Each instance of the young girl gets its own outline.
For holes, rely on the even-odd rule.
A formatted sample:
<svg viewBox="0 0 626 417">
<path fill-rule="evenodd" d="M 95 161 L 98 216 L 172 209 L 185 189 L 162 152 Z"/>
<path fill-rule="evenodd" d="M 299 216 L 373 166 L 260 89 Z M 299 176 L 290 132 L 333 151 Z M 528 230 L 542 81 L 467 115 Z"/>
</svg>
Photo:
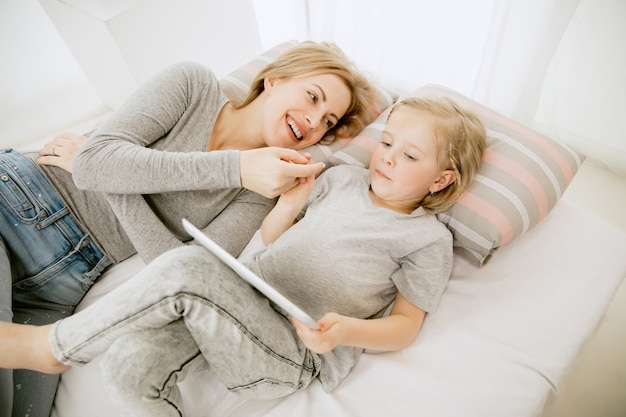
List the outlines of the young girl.
<svg viewBox="0 0 626 417">
<path fill-rule="evenodd" d="M 244 103 L 230 103 L 220 90 L 218 79 L 208 68 L 188 62 L 173 65 L 145 84 L 107 120 L 103 122 L 82 147 L 72 166 L 72 141 L 62 137 L 43 147 L 41 154 L 25 155 L 12 150 L 0 150 L 0 321 L 43 325 L 71 315 L 76 305 L 105 268 L 138 252 L 146 263 L 190 239 L 179 222 L 182 216 L 190 219 L 234 255 L 241 251 L 274 203 L 271 198 L 292 187 L 301 178 L 321 171 L 323 163 L 312 164 L 297 151 L 337 131 L 350 135 L 359 131 L 371 116 L 369 107 L 376 91 L 336 46 L 305 41 L 282 54 L 258 74 Z M 0 415 L 42 417 L 49 416 L 58 378 L 25 371 L 8 372 L 0 371 Z"/>
<path fill-rule="evenodd" d="M 291 319 L 201 247 L 192 246 L 176 249 L 158 258 L 140 274 L 86 310 L 50 326 L 39 327 L 8 324 L 0 326 L 0 365 L 11 368 L 24 367 L 47 372 L 62 372 L 70 366 L 84 364 L 106 351 L 102 371 L 114 397 L 130 415 L 163 416 L 182 415 L 180 396 L 175 385 L 187 372 L 210 368 L 229 389 L 249 397 L 270 399 L 285 396 L 308 386 L 317 377 L 328 392 L 343 380 L 365 348 L 391 351 L 406 348 L 418 334 L 426 314 L 435 310 L 446 286 L 452 267 L 452 236 L 445 226 L 436 219 L 435 212 L 449 208 L 472 180 L 480 164 L 486 132 L 477 117 L 461 109 L 450 100 L 409 98 L 395 105 L 389 116 L 381 143 L 372 154 L 369 171 L 359 167 L 341 166 L 329 169 L 316 181 L 313 174 L 282 195 L 263 223 L 259 234 L 266 248 L 254 257 L 249 266 L 318 321 L 319 330 L 313 330 Z M 160 331 L 165 326 L 174 326 L 177 339 L 169 339 Z"/>
</svg>

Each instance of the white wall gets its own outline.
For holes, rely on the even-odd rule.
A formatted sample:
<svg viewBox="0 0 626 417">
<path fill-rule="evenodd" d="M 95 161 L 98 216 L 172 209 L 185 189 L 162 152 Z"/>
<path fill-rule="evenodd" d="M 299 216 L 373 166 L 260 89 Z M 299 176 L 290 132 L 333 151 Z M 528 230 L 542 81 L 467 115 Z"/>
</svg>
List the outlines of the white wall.
<svg viewBox="0 0 626 417">
<path fill-rule="evenodd" d="M 76 61 L 39 4 L 36 0 L 1 0 L 0 5 L 0 69 L 0 140 L 0 147 L 16 146 L 51 134 L 59 130 L 100 114 L 107 110 L 98 94 L 90 85 Z"/>
<path fill-rule="evenodd" d="M 568 28 L 552 61 L 544 82 L 541 99 L 536 116 L 537 127 L 570 144 L 596 161 L 600 161 L 618 174 L 626 176 L 626 0 L 582 0 Z"/>
<path fill-rule="evenodd" d="M 293 39 L 304 40 L 315 34 L 326 38 L 338 30 L 331 23 L 343 28 L 361 24 L 362 20 L 373 14 L 376 20 L 398 22 L 393 12 L 402 2 L 380 3 L 381 10 L 359 10 L 351 14 L 341 8 L 346 2 L 324 3 L 340 12 L 333 21 L 306 16 L 313 4 L 302 0 L 0 0 L 0 115 L 0 147 L 13 146 L 52 135 L 67 127 L 102 114 L 117 106 L 137 85 L 155 72 L 177 60 L 192 59 L 210 65 L 220 77 L 278 42 Z M 571 144 L 594 159 L 600 160 L 622 175 L 626 175 L 626 64 L 626 0 L 581 0 L 551 62 L 546 79 L 532 89 L 542 96 L 534 121 L 539 129 Z M 391 63 L 376 55 L 391 42 L 409 43 L 414 41 L 395 35 L 384 41 L 358 36 L 351 50 L 349 42 L 342 46 L 362 69 L 369 69 L 367 58 L 383 68 L 384 79 L 378 78 L 386 87 L 408 86 L 417 87 L 416 79 L 421 73 L 423 82 L 437 82 L 447 73 L 441 66 L 443 59 L 433 58 L 404 80 L 394 74 L 410 67 L 400 56 Z M 450 26 L 450 16 L 429 16 L 431 26 Z M 437 37 L 430 49 L 447 53 L 454 49 Z M 374 27 L 364 26 L 365 33 L 374 36 Z M 463 86 L 443 83 L 463 92 Z M 456 10 L 464 16 L 472 16 L 469 12 Z M 383 28 L 386 37 L 394 31 Z M 325 27 L 309 27 L 316 22 Z M 460 66 L 447 63 L 452 69 Z M 469 78 L 475 77 L 465 69 Z"/>
<path fill-rule="evenodd" d="M 252 0 L 0 0 L 0 47 L 2 84 L 0 90 L 0 147 L 15 146 L 57 134 L 60 130 L 105 113 L 116 107 L 141 83 L 161 69 L 179 60 L 193 60 L 208 65 L 220 77 L 256 56 L 262 49 Z"/>
</svg>

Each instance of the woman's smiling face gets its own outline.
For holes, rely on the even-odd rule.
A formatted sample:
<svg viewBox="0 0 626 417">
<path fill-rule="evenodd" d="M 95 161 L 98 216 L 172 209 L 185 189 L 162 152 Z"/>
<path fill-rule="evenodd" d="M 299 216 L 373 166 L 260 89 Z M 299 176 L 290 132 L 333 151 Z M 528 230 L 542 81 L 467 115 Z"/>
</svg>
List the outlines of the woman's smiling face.
<svg viewBox="0 0 626 417">
<path fill-rule="evenodd" d="M 265 90 L 269 95 L 264 108 L 265 115 L 263 130 L 267 146 L 275 146 L 296 149 L 301 149 L 319 142 L 331 127 L 336 125 L 347 111 L 351 101 L 351 95 L 349 89 L 340 77 L 332 74 L 317 74 L 308 76 L 265 80 Z"/>
</svg>

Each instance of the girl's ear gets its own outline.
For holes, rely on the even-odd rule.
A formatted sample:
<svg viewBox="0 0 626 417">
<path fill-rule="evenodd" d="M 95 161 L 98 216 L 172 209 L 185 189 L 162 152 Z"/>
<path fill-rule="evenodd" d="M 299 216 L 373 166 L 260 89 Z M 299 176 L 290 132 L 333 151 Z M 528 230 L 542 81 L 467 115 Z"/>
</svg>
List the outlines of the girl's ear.
<svg viewBox="0 0 626 417">
<path fill-rule="evenodd" d="M 430 186 L 429 190 L 433 193 L 440 191 L 444 189 L 451 184 L 456 180 L 456 173 L 452 170 L 444 170 L 441 174 Z"/>
</svg>

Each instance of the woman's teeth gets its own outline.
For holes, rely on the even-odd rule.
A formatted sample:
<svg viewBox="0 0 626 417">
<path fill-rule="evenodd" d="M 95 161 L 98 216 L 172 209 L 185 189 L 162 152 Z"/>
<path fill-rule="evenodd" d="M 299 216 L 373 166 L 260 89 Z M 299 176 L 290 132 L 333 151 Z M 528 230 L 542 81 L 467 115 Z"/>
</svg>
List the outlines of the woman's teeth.
<svg viewBox="0 0 626 417">
<path fill-rule="evenodd" d="M 288 123 L 295 136 L 298 140 L 302 138 L 302 135 L 297 126 L 293 121 L 289 120 Z"/>
</svg>

